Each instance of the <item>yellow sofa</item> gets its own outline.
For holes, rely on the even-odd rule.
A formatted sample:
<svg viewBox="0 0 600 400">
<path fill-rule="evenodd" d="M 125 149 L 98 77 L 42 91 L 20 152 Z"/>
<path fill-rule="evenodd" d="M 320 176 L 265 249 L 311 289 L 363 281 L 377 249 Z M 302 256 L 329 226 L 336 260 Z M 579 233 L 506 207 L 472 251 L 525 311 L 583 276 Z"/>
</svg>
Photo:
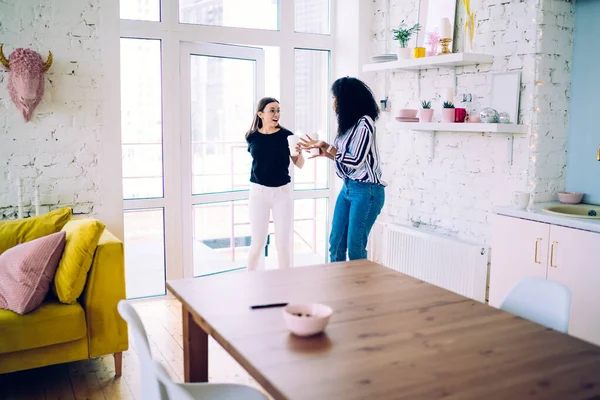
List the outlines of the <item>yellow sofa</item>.
<svg viewBox="0 0 600 400">
<path fill-rule="evenodd" d="M 21 315 L 5 310 L 0 310 L 0 374 L 50 365 L 87 359 L 114 353 L 116 377 L 121 375 L 122 352 L 128 349 L 127 325 L 117 312 L 117 304 L 121 299 L 125 299 L 125 277 L 123 243 L 107 230 L 104 230 L 95 252 L 91 268 L 88 274 L 84 291 L 75 304 L 64 304 L 56 300 L 47 300 L 37 309 L 28 314 Z"/>
</svg>

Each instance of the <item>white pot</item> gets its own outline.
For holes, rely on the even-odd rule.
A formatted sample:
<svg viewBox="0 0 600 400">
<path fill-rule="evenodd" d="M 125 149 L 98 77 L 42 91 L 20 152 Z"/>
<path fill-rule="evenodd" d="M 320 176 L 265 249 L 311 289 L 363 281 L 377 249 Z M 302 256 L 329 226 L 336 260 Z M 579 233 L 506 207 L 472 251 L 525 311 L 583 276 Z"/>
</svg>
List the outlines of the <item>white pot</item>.
<svg viewBox="0 0 600 400">
<path fill-rule="evenodd" d="M 405 48 L 400 48 L 398 54 L 399 59 L 408 59 L 412 58 L 412 48 L 407 47 Z"/>
</svg>

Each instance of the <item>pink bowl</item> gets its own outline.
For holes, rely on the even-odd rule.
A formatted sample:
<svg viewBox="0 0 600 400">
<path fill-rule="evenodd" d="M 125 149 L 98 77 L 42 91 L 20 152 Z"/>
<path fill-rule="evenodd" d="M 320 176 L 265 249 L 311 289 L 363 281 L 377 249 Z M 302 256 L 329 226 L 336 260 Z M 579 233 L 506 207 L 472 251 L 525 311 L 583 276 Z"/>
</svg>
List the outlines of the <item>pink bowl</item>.
<svg viewBox="0 0 600 400">
<path fill-rule="evenodd" d="M 399 109 L 399 114 L 398 116 L 402 118 L 416 118 L 418 110 L 414 109 L 401 109 L 400 111 Z"/>
<path fill-rule="evenodd" d="M 580 203 L 583 197 L 583 193 L 579 192 L 560 192 L 559 191 L 558 196 L 560 202 L 566 204 L 576 204 Z"/>
<path fill-rule="evenodd" d="M 290 332 L 298 336 L 311 336 L 323 332 L 328 323 L 329 319 L 333 312 L 333 310 L 328 306 L 321 304 L 292 304 L 285 307 L 283 310 L 284 317 L 286 325 Z"/>
</svg>

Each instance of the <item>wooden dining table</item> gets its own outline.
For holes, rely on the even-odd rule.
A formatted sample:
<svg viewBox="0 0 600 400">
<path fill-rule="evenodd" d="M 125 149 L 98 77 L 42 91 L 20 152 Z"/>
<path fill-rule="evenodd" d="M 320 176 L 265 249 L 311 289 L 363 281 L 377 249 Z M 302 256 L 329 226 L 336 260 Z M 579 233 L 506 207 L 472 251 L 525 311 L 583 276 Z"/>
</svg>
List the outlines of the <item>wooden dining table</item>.
<svg viewBox="0 0 600 400">
<path fill-rule="evenodd" d="M 445 398 L 526 399 L 600 399 L 600 347 L 550 329 L 366 260 L 360 260 L 288 269 L 252 272 L 240 271 L 198 278 L 169 281 L 166 287 L 182 302 L 185 382 L 204 382 L 208 380 L 208 336 L 212 336 L 274 399 L 430 399 Z M 311 337 L 297 337 L 287 331 L 281 308 L 250 309 L 252 305 L 279 303 L 320 303 L 329 305 L 334 311 L 324 333 Z"/>
</svg>

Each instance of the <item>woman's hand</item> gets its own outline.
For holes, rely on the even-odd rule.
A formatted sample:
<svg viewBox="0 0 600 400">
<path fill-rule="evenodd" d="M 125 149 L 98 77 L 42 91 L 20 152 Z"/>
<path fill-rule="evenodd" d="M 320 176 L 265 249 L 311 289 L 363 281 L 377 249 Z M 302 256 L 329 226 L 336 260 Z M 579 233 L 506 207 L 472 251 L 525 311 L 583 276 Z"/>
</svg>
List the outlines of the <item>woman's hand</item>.
<svg viewBox="0 0 600 400">
<path fill-rule="evenodd" d="M 305 161 L 302 155 L 302 149 L 299 143 L 297 143 L 295 147 L 296 156 L 291 156 L 293 162 L 297 167 L 301 169 L 303 166 Z"/>
<path fill-rule="evenodd" d="M 327 157 L 326 151 L 328 144 L 322 140 L 318 140 L 312 139 L 307 133 L 306 138 L 302 137 L 298 143 L 298 146 L 302 149 L 306 151 L 311 151 L 309 150 L 315 148 L 319 150 L 319 155 L 310 155 L 309 159 L 317 157 L 321 157 L 323 156 Z"/>
</svg>

